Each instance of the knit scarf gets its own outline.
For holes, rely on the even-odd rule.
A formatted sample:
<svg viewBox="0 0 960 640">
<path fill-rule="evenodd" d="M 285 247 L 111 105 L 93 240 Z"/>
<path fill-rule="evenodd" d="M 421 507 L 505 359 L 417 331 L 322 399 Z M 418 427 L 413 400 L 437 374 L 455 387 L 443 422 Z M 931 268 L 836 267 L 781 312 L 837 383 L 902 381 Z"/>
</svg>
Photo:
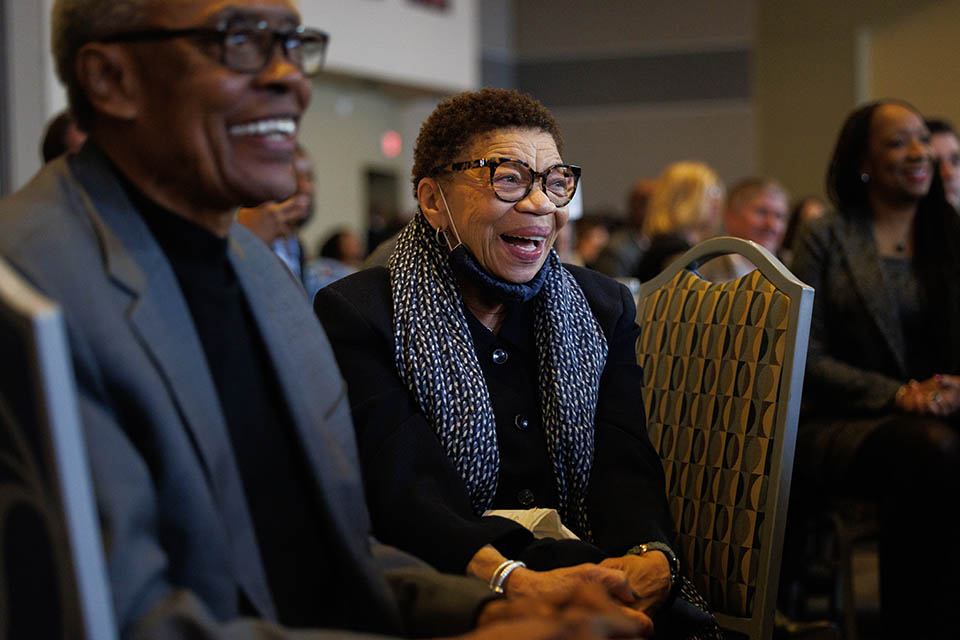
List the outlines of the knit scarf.
<svg viewBox="0 0 960 640">
<path fill-rule="evenodd" d="M 467 323 L 461 293 L 445 246 L 441 245 L 423 215 L 418 213 L 401 233 L 389 265 L 394 311 L 395 361 L 399 373 L 463 479 L 476 516 L 488 509 L 496 493 L 500 465 L 495 419 L 489 395 Z M 575 279 L 562 265 L 552 248 L 542 269 L 547 270 L 534 301 L 539 395 L 546 441 L 553 467 L 561 518 L 584 539 L 591 539 L 585 504 L 594 454 L 594 422 L 600 379 L 607 355 L 607 341 Z"/>
</svg>

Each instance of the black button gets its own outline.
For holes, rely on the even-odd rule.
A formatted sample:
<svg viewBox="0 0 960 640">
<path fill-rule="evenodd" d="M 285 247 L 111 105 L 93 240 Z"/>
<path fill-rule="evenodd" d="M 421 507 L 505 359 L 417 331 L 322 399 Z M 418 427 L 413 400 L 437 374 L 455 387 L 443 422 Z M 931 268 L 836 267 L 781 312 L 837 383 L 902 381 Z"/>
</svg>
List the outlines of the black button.
<svg viewBox="0 0 960 640">
<path fill-rule="evenodd" d="M 492 359 L 495 364 L 501 364 L 505 363 L 508 359 L 508 355 L 506 351 L 500 348 L 498 348 L 493 351 L 492 355 Z"/>
<path fill-rule="evenodd" d="M 523 489 L 518 492 L 517 497 L 519 503 L 523 506 L 528 507 L 534 505 L 535 499 L 533 492 L 529 489 Z"/>
<path fill-rule="evenodd" d="M 527 429 L 529 425 L 529 420 L 521 414 L 517 414 L 515 417 L 515 425 L 518 429 L 522 431 Z"/>
</svg>

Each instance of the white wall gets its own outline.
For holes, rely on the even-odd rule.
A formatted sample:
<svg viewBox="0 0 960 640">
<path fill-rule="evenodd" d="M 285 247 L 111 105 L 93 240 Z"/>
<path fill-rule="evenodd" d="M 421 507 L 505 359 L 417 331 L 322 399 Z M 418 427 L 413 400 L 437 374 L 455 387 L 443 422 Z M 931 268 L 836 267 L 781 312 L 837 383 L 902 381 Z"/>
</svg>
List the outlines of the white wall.
<svg viewBox="0 0 960 640">
<path fill-rule="evenodd" d="M 479 33 L 477 0 L 450 0 L 445 11 L 415 4 L 405 0 L 300 0 L 300 10 L 304 23 L 327 31 L 332 35 L 326 66 L 331 71 L 441 91 L 459 91 L 475 88 L 479 80 Z"/>
<path fill-rule="evenodd" d="M 1 63 L 6 64 L 9 86 L 3 88 L 7 93 L 9 112 L 8 130 L 10 134 L 10 148 L 0 151 L 7 154 L 10 170 L 10 187 L 15 189 L 23 185 L 40 167 L 40 143 L 44 127 L 48 118 L 66 106 L 65 94 L 55 76 L 49 42 L 49 14 L 52 0 L 3 0 L 6 12 L 6 49 L 9 55 Z"/>
<path fill-rule="evenodd" d="M 960 61 L 958 33 L 960 22 L 960 0 L 942 0 L 934 4 L 916 7 L 916 12 L 892 23 L 878 25 L 869 31 L 870 54 L 868 86 L 869 98 L 899 97 L 912 103 L 927 117 L 945 117 L 960 127 Z"/>
</svg>

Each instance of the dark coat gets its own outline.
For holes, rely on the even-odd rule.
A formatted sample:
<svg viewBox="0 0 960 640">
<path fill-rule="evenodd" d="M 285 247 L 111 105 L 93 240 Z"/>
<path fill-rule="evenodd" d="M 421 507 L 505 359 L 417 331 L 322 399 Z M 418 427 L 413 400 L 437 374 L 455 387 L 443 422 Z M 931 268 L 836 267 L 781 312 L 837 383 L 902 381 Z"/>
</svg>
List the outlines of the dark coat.
<svg viewBox="0 0 960 640">
<path fill-rule="evenodd" d="M 934 340 L 936 326 L 960 328 L 960 317 L 929 317 L 926 323 L 932 330 L 922 335 L 904 336 L 898 313 L 897 292 L 885 282 L 881 259 L 877 251 L 869 218 L 863 216 L 831 214 L 807 223 L 801 230 L 792 269 L 795 275 L 816 290 L 811 324 L 798 443 L 798 473 L 829 482 L 837 480 L 866 436 L 896 413 L 892 403 L 898 388 L 913 376 L 922 379 L 935 373 L 956 374 L 960 354 L 944 354 L 945 369 L 937 371 L 908 372 L 907 343 L 920 344 Z M 944 295 L 955 300 L 960 296 L 960 279 L 953 277 L 938 283 Z M 954 247 L 960 247 L 960 222 L 948 219 L 947 230 L 954 238 Z M 954 250 L 945 271 L 960 275 L 960 252 Z"/>
<path fill-rule="evenodd" d="M 485 544 L 492 544 L 508 557 L 535 559 L 536 568 L 545 569 L 621 554 L 634 545 L 654 540 L 670 542 L 672 527 L 665 499 L 662 465 L 646 434 L 641 394 L 642 371 L 636 363 L 634 347 L 639 330 L 635 322 L 635 306 L 627 289 L 604 275 L 569 265 L 608 341 L 609 353 L 601 380 L 595 427 L 595 453 L 586 508 L 598 550 L 585 543 L 534 543 L 531 533 L 511 521 L 495 517 L 477 518 L 471 511 L 465 485 L 398 373 L 394 361 L 393 309 L 388 270 L 381 267 L 354 274 L 319 291 L 314 307 L 325 327 L 347 382 L 375 535 L 425 559 L 443 570 L 463 572 L 472 556 Z M 533 301 L 513 309 L 496 337 L 471 319 L 474 344 L 491 395 L 501 455 L 501 472 L 493 508 L 556 507 L 556 496 L 542 432 L 536 382 L 536 355 L 530 325 Z M 492 352 L 502 348 L 509 356 L 503 365 L 494 364 Z"/>
<path fill-rule="evenodd" d="M 192 638 L 281 638 L 289 635 L 268 621 L 277 619 L 220 401 L 189 310 L 171 266 L 102 153 L 89 143 L 77 156 L 55 160 L 19 192 L 0 202 L 0 252 L 24 277 L 62 307 L 76 376 L 80 411 L 104 539 L 109 578 L 118 625 L 125 637 L 137 628 L 145 637 L 187 629 Z M 277 383 L 302 447 L 320 514 L 337 601 L 324 602 L 348 628 L 400 632 L 402 611 L 415 628 L 418 608 L 427 605 L 422 617 L 437 622 L 435 607 L 446 608 L 448 621 L 459 611 L 462 623 L 440 630 L 446 634 L 469 626 L 484 595 L 471 580 L 437 576 L 421 579 L 424 569 L 389 574 L 403 599 L 400 607 L 372 550 L 353 432 L 343 384 L 327 340 L 314 318 L 300 286 L 265 245 L 237 223 L 229 234 L 229 257 L 274 370 Z M 383 549 L 385 563 L 415 565 Z M 342 637 L 337 631 L 295 637 Z"/>
</svg>

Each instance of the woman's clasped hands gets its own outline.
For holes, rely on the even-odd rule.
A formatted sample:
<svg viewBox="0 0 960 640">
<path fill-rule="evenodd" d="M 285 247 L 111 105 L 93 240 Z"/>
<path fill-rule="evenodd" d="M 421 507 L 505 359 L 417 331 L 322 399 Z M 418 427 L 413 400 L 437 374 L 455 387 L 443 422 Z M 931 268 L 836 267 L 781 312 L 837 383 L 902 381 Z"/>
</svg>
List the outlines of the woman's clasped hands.
<svg viewBox="0 0 960 640">
<path fill-rule="evenodd" d="M 949 416 L 960 410 L 960 376 L 938 374 L 921 382 L 911 380 L 900 387 L 895 396 L 895 405 L 905 412 L 941 416 Z"/>
</svg>

